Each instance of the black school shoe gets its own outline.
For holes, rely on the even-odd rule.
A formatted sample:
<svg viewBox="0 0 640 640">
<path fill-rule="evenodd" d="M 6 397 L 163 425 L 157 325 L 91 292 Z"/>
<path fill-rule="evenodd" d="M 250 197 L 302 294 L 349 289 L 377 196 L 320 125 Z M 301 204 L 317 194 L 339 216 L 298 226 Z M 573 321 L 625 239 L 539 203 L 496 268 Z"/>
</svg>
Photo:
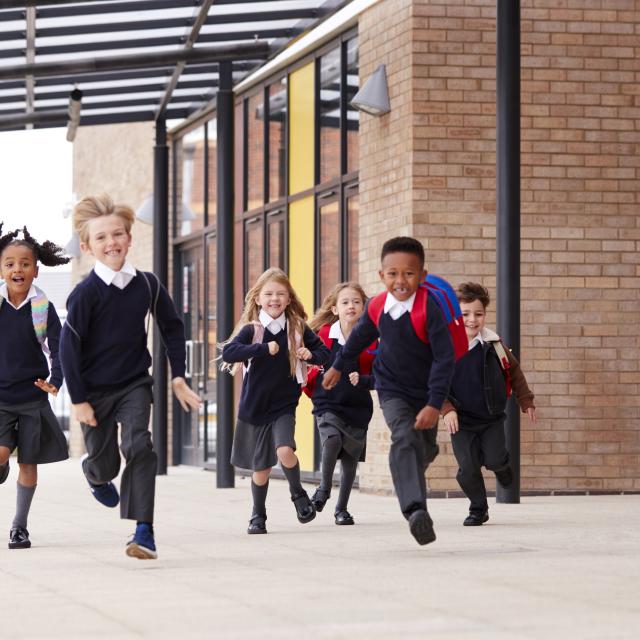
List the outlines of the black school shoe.
<svg viewBox="0 0 640 640">
<path fill-rule="evenodd" d="M 8 549 L 22 549 L 31 547 L 31 543 L 29 539 L 29 534 L 26 528 L 20 527 L 15 527 L 10 530 L 10 540 L 8 544 Z"/>
<path fill-rule="evenodd" d="M 4 483 L 6 480 L 9 474 L 10 468 L 9 462 L 8 460 L 5 464 L 0 466 L 0 484 Z"/>
<path fill-rule="evenodd" d="M 486 510 L 482 512 L 470 512 L 463 522 L 463 526 L 480 526 L 489 520 L 488 510 L 487 512 Z"/>
<path fill-rule="evenodd" d="M 346 510 L 340 510 L 335 513 L 335 525 L 354 525 L 354 520 L 351 514 Z"/>
<path fill-rule="evenodd" d="M 321 512 L 330 496 L 330 493 L 318 487 L 312 496 L 311 500 L 317 512 Z"/>
<path fill-rule="evenodd" d="M 267 534 L 266 523 L 266 515 L 259 515 L 255 514 L 252 515 L 247 529 L 247 533 L 251 535 L 260 534 Z"/>
<path fill-rule="evenodd" d="M 303 490 L 301 493 L 291 497 L 295 507 L 298 521 L 303 524 L 312 521 L 316 516 L 316 510 L 306 491 Z"/>
<path fill-rule="evenodd" d="M 436 540 L 436 535 L 433 528 L 433 522 L 426 510 L 419 509 L 410 514 L 409 521 L 409 527 L 411 533 L 419 545 L 426 545 Z"/>
</svg>

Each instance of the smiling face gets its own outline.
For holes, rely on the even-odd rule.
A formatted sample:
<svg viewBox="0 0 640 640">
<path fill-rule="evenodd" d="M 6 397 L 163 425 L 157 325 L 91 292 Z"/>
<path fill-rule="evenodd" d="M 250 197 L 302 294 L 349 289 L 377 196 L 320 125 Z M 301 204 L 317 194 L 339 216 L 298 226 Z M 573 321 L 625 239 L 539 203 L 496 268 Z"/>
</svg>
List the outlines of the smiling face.
<svg viewBox="0 0 640 640">
<path fill-rule="evenodd" d="M 114 271 L 119 271 L 124 264 L 129 249 L 131 245 L 131 235 L 127 232 L 124 220 L 115 214 L 93 218 L 88 224 L 88 242 L 81 242 L 81 249 L 93 256 L 100 262 Z"/>
<path fill-rule="evenodd" d="M 338 316 L 341 325 L 352 326 L 355 324 L 362 314 L 364 309 L 364 302 L 360 293 L 356 290 L 347 286 L 339 292 L 336 301 L 336 305 L 331 308 L 333 314 Z"/>
<path fill-rule="evenodd" d="M 260 291 L 256 300 L 257 304 L 272 318 L 277 318 L 283 313 L 290 302 L 290 297 L 288 288 L 284 285 L 274 280 L 270 280 L 265 283 Z"/>
<path fill-rule="evenodd" d="M 382 281 L 387 289 L 397 300 L 402 301 L 408 300 L 416 291 L 426 276 L 426 271 L 418 256 L 412 253 L 398 252 L 389 253 L 383 258 L 379 274 Z"/>
<path fill-rule="evenodd" d="M 460 306 L 467 336 L 469 341 L 473 340 L 484 327 L 486 319 L 486 311 L 484 306 L 480 300 L 474 300 L 470 302 L 460 302 Z"/>
<path fill-rule="evenodd" d="M 38 268 L 33 249 L 22 244 L 14 245 L 9 244 L 5 249 L 0 257 L 0 272 L 2 279 L 6 282 L 9 298 L 12 303 L 20 303 L 26 298 L 34 280 L 38 274 Z"/>
</svg>

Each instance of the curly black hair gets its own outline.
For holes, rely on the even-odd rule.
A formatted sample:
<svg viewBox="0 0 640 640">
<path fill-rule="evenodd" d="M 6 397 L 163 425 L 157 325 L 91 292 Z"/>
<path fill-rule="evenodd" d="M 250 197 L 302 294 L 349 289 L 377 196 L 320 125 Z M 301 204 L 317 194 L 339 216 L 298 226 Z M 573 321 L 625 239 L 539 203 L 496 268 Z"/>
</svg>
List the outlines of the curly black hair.
<svg viewBox="0 0 640 640">
<path fill-rule="evenodd" d="M 68 263 L 72 259 L 64 255 L 65 250 L 54 243 L 50 241 L 46 241 L 41 244 L 30 234 L 25 226 L 22 230 L 23 238 L 16 240 L 20 230 L 17 229 L 0 237 L 0 256 L 8 246 L 24 246 L 30 249 L 33 253 L 35 260 L 40 262 L 46 266 L 56 266 Z M 0 222 L 0 235 L 2 230 L 2 225 Z"/>
</svg>

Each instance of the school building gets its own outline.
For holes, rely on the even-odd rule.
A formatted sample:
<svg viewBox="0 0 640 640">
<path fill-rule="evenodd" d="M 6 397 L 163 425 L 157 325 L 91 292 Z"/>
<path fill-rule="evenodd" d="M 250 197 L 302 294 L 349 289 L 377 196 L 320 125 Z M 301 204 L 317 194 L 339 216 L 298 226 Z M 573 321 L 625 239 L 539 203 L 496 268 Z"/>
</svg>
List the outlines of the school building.
<svg viewBox="0 0 640 640">
<path fill-rule="evenodd" d="M 170 463 L 214 467 L 221 435 L 218 419 L 216 350 L 220 284 L 232 287 L 234 319 L 238 319 L 247 288 L 267 266 L 286 269 L 310 316 L 332 284 L 345 279 L 358 280 L 371 295 L 379 291 L 379 249 L 393 235 L 412 235 L 424 242 L 428 269 L 456 284 L 469 279 L 484 283 L 492 294 L 488 325 L 495 326 L 497 266 L 496 111 L 496 0 L 356 0 L 346 3 L 294 39 L 275 56 L 232 84 L 233 124 L 226 114 L 222 130 L 215 101 L 169 128 L 169 286 L 187 329 L 189 380 L 206 401 L 201 415 L 187 415 L 171 407 L 168 444 Z M 521 363 L 537 399 L 538 424 L 521 419 L 521 493 L 640 492 L 640 346 L 636 324 L 640 300 L 640 14 L 637 0 L 521 0 L 521 153 L 520 206 Z M 137 207 L 151 194 L 153 181 L 153 122 L 80 127 L 74 143 L 74 190 L 78 196 L 104 191 Z M 390 435 L 378 409 L 369 428 L 367 462 L 359 466 L 360 490 L 383 493 L 393 490 L 387 460 Z M 385 65 L 390 111 L 379 116 L 362 113 L 349 102 L 380 65 Z M 440 432 L 441 454 L 428 472 L 431 495 L 460 495 L 448 434 Z M 307 397 L 299 406 L 296 436 L 302 468 L 311 475 L 318 466 L 318 445 Z M 219 188 L 233 189 L 232 243 L 220 246 Z M 133 259 L 139 268 L 151 268 L 151 227 L 135 225 Z M 220 132 L 232 137 L 232 166 L 218 167 Z M 221 249 L 234 259 L 224 271 L 217 267 Z"/>
</svg>

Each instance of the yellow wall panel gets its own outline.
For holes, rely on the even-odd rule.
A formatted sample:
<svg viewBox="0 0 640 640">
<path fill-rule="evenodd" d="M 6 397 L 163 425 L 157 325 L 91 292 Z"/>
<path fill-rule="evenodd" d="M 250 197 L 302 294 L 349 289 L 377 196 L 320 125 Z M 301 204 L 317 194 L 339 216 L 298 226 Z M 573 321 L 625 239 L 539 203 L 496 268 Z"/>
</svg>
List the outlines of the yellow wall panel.
<svg viewBox="0 0 640 640">
<path fill-rule="evenodd" d="M 312 316 L 314 308 L 314 203 L 313 196 L 289 204 L 289 278 L 308 315 Z M 296 440 L 301 469 L 307 471 L 313 471 L 314 453 L 314 426 L 310 400 L 303 393 L 296 415 Z"/>
<path fill-rule="evenodd" d="M 289 107 L 290 111 L 289 132 L 289 194 L 294 194 L 313 187 L 314 183 L 314 63 L 312 62 L 307 65 L 295 71 L 289 75 Z"/>
</svg>

